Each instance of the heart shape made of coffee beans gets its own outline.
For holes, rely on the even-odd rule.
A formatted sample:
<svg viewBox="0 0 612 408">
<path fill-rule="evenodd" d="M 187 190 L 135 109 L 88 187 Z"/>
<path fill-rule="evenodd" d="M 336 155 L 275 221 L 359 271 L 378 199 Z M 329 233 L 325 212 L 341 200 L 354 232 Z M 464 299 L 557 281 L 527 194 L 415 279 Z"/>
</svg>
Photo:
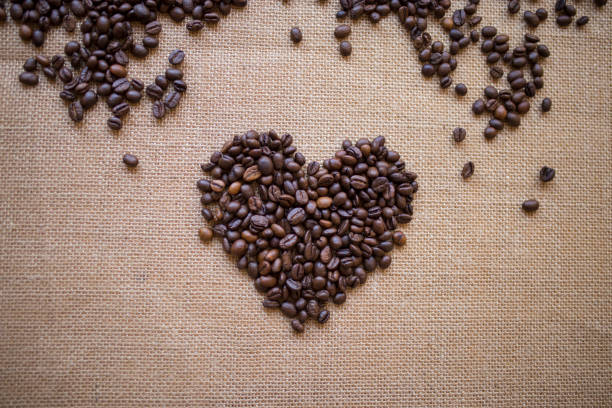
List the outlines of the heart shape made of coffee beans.
<svg viewBox="0 0 612 408">
<path fill-rule="evenodd" d="M 223 240 L 223 250 L 237 258 L 237 266 L 253 278 L 255 288 L 264 294 L 263 306 L 279 309 L 292 320 L 291 325 L 296 332 L 303 332 L 304 322 L 311 318 L 323 324 L 329 319 L 326 302 L 344 303 L 347 289 L 366 282 L 368 272 L 389 267 L 391 262 L 390 252 L 395 245 L 404 246 L 407 237 L 396 227 L 412 220 L 412 197 L 417 190 L 416 174 L 405 170 L 405 164 L 398 153 L 385 147 L 385 137 L 379 136 L 372 140 L 360 139 L 354 144 L 347 140 L 332 158 L 323 161 L 322 165 L 313 160 L 304 171 L 306 158 L 294 147 L 292 135 L 279 136 L 273 131 L 262 133 L 249 131 L 227 142 L 219 152 L 213 153 L 208 163 L 202 165 L 203 170 L 210 173 L 211 179 L 200 179 L 197 184 L 202 193 L 203 217 L 214 225 L 200 229 L 201 240 L 208 241 L 215 235 Z"/>
</svg>

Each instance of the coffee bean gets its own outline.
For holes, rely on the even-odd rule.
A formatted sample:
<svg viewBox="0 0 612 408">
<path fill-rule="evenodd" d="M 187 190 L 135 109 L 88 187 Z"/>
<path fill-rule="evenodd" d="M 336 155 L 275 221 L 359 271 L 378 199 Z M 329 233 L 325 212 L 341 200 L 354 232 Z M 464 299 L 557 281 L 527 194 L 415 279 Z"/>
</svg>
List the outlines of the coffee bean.
<svg viewBox="0 0 612 408">
<path fill-rule="evenodd" d="M 556 19 L 556 23 L 561 27 L 564 27 L 569 25 L 572 21 L 572 17 L 568 15 L 564 14 L 563 15 L 559 15 Z"/>
<path fill-rule="evenodd" d="M 123 102 L 116 105 L 112 108 L 112 114 L 116 116 L 121 117 L 129 113 L 130 109 L 130 108 L 128 104 L 129 103 Z"/>
<path fill-rule="evenodd" d="M 165 73 L 165 77 L 170 81 L 179 80 L 183 78 L 183 71 L 177 68 L 168 68 Z"/>
<path fill-rule="evenodd" d="M 455 142 L 461 142 L 465 139 L 466 135 L 466 131 L 464 128 L 458 127 L 453 130 L 453 138 Z"/>
<path fill-rule="evenodd" d="M 466 179 L 472 176 L 474 171 L 474 166 L 473 162 L 469 161 L 463 166 L 463 168 L 461 174 L 462 178 Z"/>
<path fill-rule="evenodd" d="M 528 25 L 532 27 L 536 27 L 539 25 L 540 21 L 539 17 L 534 13 L 530 11 L 525 11 L 523 16 L 524 20 Z"/>
<path fill-rule="evenodd" d="M 123 162 L 126 166 L 131 167 L 136 167 L 139 163 L 139 159 L 135 156 L 131 154 L 128 153 L 123 156 Z"/>
<path fill-rule="evenodd" d="M 495 79 L 498 79 L 502 77 L 503 75 L 503 69 L 500 67 L 495 66 L 490 68 L 490 76 Z"/>
<path fill-rule="evenodd" d="M 547 97 L 543 99 L 541 105 L 542 112 L 548 112 L 551 110 L 552 104 L 552 100 L 549 98 Z"/>
<path fill-rule="evenodd" d="M 520 4 L 519 0 L 510 0 L 508 3 L 507 8 L 509 13 L 514 14 L 518 13 L 518 12 L 520 9 Z"/>
<path fill-rule="evenodd" d="M 481 33 L 484 38 L 490 38 L 494 37 L 497 33 L 497 29 L 495 27 L 491 26 L 486 26 L 482 28 Z"/>
<path fill-rule="evenodd" d="M 455 91 L 458 95 L 463 96 L 467 94 L 467 87 L 465 84 L 461 83 L 460 83 L 455 86 Z"/>
<path fill-rule="evenodd" d="M 57 75 L 56 70 L 49 66 L 47 66 L 42 69 L 43 74 L 50 80 L 55 80 L 55 79 Z"/>
<path fill-rule="evenodd" d="M 587 16 L 582 16 L 576 20 L 576 25 L 578 26 L 582 26 L 586 25 L 589 21 L 589 17 Z"/>
<path fill-rule="evenodd" d="M 291 323 L 293 330 L 299 333 L 301 333 L 304 331 L 304 327 L 302 323 L 297 319 L 293 319 Z"/>
<path fill-rule="evenodd" d="M 178 65 L 182 63 L 184 59 L 185 55 L 185 53 L 181 50 L 178 50 L 178 49 L 171 52 L 168 58 L 170 64 L 174 65 Z"/>
<path fill-rule="evenodd" d="M 163 89 L 159 86 L 156 84 L 151 84 L 146 87 L 145 92 L 147 96 L 155 100 L 161 99 L 163 95 Z"/>
<path fill-rule="evenodd" d="M 122 119 L 116 116 L 112 116 L 107 120 L 107 124 L 110 129 L 115 130 L 120 130 L 122 127 Z"/>
<path fill-rule="evenodd" d="M 491 139 L 498 135 L 497 134 L 498 131 L 493 127 L 491 126 L 489 126 L 485 128 L 484 134 L 485 138 L 490 139 Z"/>
<path fill-rule="evenodd" d="M 204 23 L 200 20 L 193 20 L 189 22 L 186 25 L 187 30 L 191 32 L 196 32 L 201 31 L 204 27 Z"/>
<path fill-rule="evenodd" d="M 349 25 L 343 24 L 337 26 L 334 31 L 334 34 L 336 38 L 341 39 L 346 37 L 350 35 L 351 31 L 351 27 Z"/>
<path fill-rule="evenodd" d="M 80 102 L 79 101 L 75 101 L 70 104 L 68 110 L 69 116 L 74 122 L 78 122 L 82 121 L 83 117 L 83 108 Z"/>
<path fill-rule="evenodd" d="M 39 80 L 37 73 L 25 71 L 20 74 L 18 78 L 21 83 L 25 85 L 32 86 L 38 85 Z"/>
<path fill-rule="evenodd" d="M 181 93 L 178 92 L 174 90 L 173 90 L 168 93 L 164 99 L 164 104 L 167 109 L 173 109 L 177 107 L 179 102 L 181 98 Z"/>
<path fill-rule="evenodd" d="M 145 25 L 145 29 L 144 30 L 145 34 L 149 36 L 153 36 L 157 35 L 162 32 L 162 27 L 160 23 L 157 21 L 151 21 Z"/>
<path fill-rule="evenodd" d="M 472 109 L 473 113 L 478 114 L 482 114 L 485 110 L 485 104 L 482 99 L 479 99 L 475 100 L 472 106 Z"/>
<path fill-rule="evenodd" d="M 339 46 L 339 50 L 341 55 L 344 56 L 349 56 L 352 52 L 352 47 L 349 41 L 342 41 Z"/>
<path fill-rule="evenodd" d="M 535 13 L 541 22 L 547 19 L 548 15 L 548 14 L 547 10 L 543 8 L 538 8 Z"/>
<path fill-rule="evenodd" d="M 186 92 L 187 86 L 185 82 L 181 80 L 177 80 L 173 82 L 173 87 L 176 92 L 182 93 Z"/>
<path fill-rule="evenodd" d="M 319 323 L 323 323 L 322 324 L 327 322 L 329 318 L 329 312 L 326 310 L 322 310 L 319 314 L 317 320 Z"/>
<path fill-rule="evenodd" d="M 548 182 L 552 180 L 554 178 L 555 174 L 555 170 L 552 168 L 545 166 L 541 168 L 539 175 L 540 180 L 543 182 Z"/>
<path fill-rule="evenodd" d="M 290 31 L 290 38 L 292 42 L 297 43 L 301 42 L 301 41 L 303 37 L 301 30 L 297 27 L 293 27 Z"/>
<path fill-rule="evenodd" d="M 539 207 L 539 203 L 538 201 L 534 199 L 523 201 L 522 208 L 525 212 L 531 212 L 536 211 Z"/>
</svg>

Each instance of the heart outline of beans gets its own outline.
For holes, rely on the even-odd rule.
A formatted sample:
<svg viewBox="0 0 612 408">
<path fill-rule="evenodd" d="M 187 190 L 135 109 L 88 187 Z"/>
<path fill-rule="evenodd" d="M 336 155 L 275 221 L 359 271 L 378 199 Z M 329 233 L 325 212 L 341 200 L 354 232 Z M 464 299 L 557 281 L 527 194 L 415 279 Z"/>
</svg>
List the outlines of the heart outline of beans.
<svg viewBox="0 0 612 408">
<path fill-rule="evenodd" d="M 386 148 L 384 136 L 359 140 L 354 144 L 346 140 L 333 157 L 322 162 L 311 161 L 305 169 L 306 159 L 293 145 L 293 137 L 287 134 L 280 136 L 274 131 L 260 133 L 249 131 L 227 142 L 219 152 L 213 153 L 209 162 L 202 165 L 202 170 L 210 174 L 210 179 L 200 179 L 197 184 L 202 193 L 203 215 L 214 227 L 200 229 L 200 236 L 205 242 L 214 236 L 221 238 L 225 252 L 235 257 L 237 267 L 254 279 L 255 289 L 264 294 L 263 307 L 278 308 L 290 319 L 294 331 L 303 332 L 305 320 L 314 319 L 323 324 L 330 317 L 325 305 L 330 301 L 341 305 L 346 299 L 347 289 L 365 283 L 369 272 L 389 268 L 391 261 L 389 254 L 395 245 L 405 245 L 406 237 L 397 227 L 412 220 L 412 196 L 418 190 L 417 175 L 406 170 L 398 152 Z"/>
</svg>

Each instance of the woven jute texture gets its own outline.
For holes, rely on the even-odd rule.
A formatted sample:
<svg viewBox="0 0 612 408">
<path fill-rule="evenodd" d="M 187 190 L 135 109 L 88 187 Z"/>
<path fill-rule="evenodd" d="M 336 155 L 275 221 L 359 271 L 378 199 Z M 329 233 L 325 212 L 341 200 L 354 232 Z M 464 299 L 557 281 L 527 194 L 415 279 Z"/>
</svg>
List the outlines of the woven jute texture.
<svg viewBox="0 0 612 408">
<path fill-rule="evenodd" d="M 454 81 L 468 85 L 468 95 L 462 98 L 421 77 L 416 52 L 394 15 L 374 26 L 366 20 L 352 24 L 353 56 L 341 58 L 334 35 L 336 2 L 256 0 L 196 36 L 164 17 L 161 45 L 147 60 L 131 62 L 130 75 L 149 83 L 168 67 L 167 54 L 176 47 L 187 51 L 184 66 L 188 92 L 177 110 L 160 122 L 153 119 L 149 99 L 135 106 L 119 134 L 107 129 L 108 108 L 101 102 L 76 126 L 69 120 L 65 104 L 57 96 L 61 87 L 42 78 L 38 88 L 25 88 L 16 81 L 24 60 L 38 51 L 17 38 L 17 26 L 9 21 L 0 26 L 0 407 L 116 407 L 120 406 L 303 407 L 513 406 L 596 407 L 612 406 L 612 133 L 612 6 L 597 10 L 588 0 L 578 3 L 579 14 L 592 16 L 586 27 L 557 28 L 552 11 L 553 1 L 522 2 L 523 9 L 547 6 L 552 16 L 535 31 L 553 52 L 544 63 L 546 83 L 520 128 L 504 130 L 489 143 L 481 135 L 488 118 L 471 115 L 471 103 L 491 81 L 478 45 L 461 51 Z M 227 138 L 250 129 L 289 132 L 309 161 L 330 157 L 345 138 L 383 135 L 420 177 L 413 222 L 403 227 L 408 245 L 394 250 L 391 268 L 370 274 L 367 284 L 351 291 L 344 306 L 329 306 L 332 316 L 326 325 L 308 322 L 305 333 L 296 336 L 280 312 L 264 310 L 249 278 L 222 252 L 220 241 L 202 245 L 196 233 L 202 222 L 196 181 L 203 176 L 199 167 Z M 520 15 L 508 16 L 502 0 L 481 2 L 482 25 L 493 24 L 510 35 L 514 47 L 527 29 Z M 55 29 L 41 51 L 50 56 L 60 51 L 69 35 Z M 529 216 L 519 208 L 524 198 L 540 199 L 540 210 Z M 555 180 L 545 185 L 537 180 L 542 165 L 557 169 Z M 142 160 L 136 171 L 126 169 L 120 159 L 128 151 Z M 455 126 L 464 126 L 469 134 L 463 144 L 452 143 L 451 132 Z M 468 159 L 475 163 L 474 177 L 463 182 L 459 172 Z M 289 29 L 300 26 L 305 38 L 298 46 L 289 41 Z M 545 95 L 553 99 L 553 111 L 542 115 L 538 105 Z"/>
</svg>

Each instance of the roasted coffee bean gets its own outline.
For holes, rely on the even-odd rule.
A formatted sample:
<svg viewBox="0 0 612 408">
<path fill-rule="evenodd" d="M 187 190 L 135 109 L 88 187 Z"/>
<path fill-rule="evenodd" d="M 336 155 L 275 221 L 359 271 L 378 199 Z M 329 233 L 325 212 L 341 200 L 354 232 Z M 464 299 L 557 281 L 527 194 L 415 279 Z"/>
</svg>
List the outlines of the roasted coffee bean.
<svg viewBox="0 0 612 408">
<path fill-rule="evenodd" d="M 485 138 L 490 139 L 491 139 L 498 135 L 497 134 L 498 130 L 491 126 L 489 126 L 485 128 L 484 133 Z"/>
<path fill-rule="evenodd" d="M 25 71 L 20 74 L 18 78 L 21 83 L 25 85 L 32 86 L 38 85 L 39 80 L 37 73 Z"/>
<path fill-rule="evenodd" d="M 540 21 L 539 17 L 534 13 L 530 11 L 525 11 L 523 16 L 524 20 L 528 25 L 532 27 L 536 27 L 539 25 Z"/>
<path fill-rule="evenodd" d="M 473 162 L 469 161 L 463 166 L 461 173 L 462 178 L 466 179 L 472 176 L 474 171 L 474 166 Z"/>
<path fill-rule="evenodd" d="M 348 56 L 350 55 L 352 51 L 352 47 L 349 41 L 342 41 L 339 46 L 339 50 L 341 55 L 344 56 Z"/>
<path fill-rule="evenodd" d="M 146 87 L 145 92 L 147 96 L 155 100 L 161 99 L 163 95 L 163 89 L 159 86 L 156 84 L 151 84 Z"/>
<path fill-rule="evenodd" d="M 57 75 L 56 70 L 49 66 L 47 66 L 42 69 L 43 74 L 50 80 L 55 80 L 55 79 Z"/>
<path fill-rule="evenodd" d="M 173 87 L 175 91 L 182 93 L 186 92 L 187 86 L 185 82 L 181 80 L 177 80 L 173 82 Z"/>
<path fill-rule="evenodd" d="M 543 99 L 541 105 L 542 112 L 548 112 L 551 110 L 552 104 L 552 100 L 549 98 L 547 97 Z"/>
<path fill-rule="evenodd" d="M 157 21 L 151 21 L 145 25 L 145 31 L 144 29 L 145 34 L 149 36 L 153 36 L 157 35 L 162 32 L 162 27 L 160 23 Z"/>
<path fill-rule="evenodd" d="M 485 104 L 483 100 L 482 99 L 478 99 L 473 103 L 472 108 L 473 113 L 478 114 L 482 114 L 485 110 Z"/>
<path fill-rule="evenodd" d="M 139 163 L 139 159 L 135 156 L 131 154 L 128 153 L 123 156 L 123 162 L 126 166 L 131 167 L 136 167 Z"/>
<path fill-rule="evenodd" d="M 107 120 L 107 124 L 110 129 L 115 130 L 120 130 L 122 127 L 122 119 L 116 116 L 112 116 Z"/>
<path fill-rule="evenodd" d="M 293 27 L 290 31 L 290 38 L 292 42 L 297 43 L 301 42 L 303 37 L 301 30 L 297 27 Z"/>
<path fill-rule="evenodd" d="M 31 57 L 32 58 L 28 58 L 23 65 L 23 68 L 24 70 L 29 72 L 34 71 L 37 69 L 37 62 L 35 58 Z"/>
<path fill-rule="evenodd" d="M 75 101 L 70 104 L 68 110 L 69 116 L 74 122 L 78 122 L 82 121 L 83 117 L 83 108 L 80 102 L 79 101 Z"/>
<path fill-rule="evenodd" d="M 586 25 L 589 21 L 589 17 L 587 16 L 582 16 L 576 20 L 576 25 L 578 26 L 582 26 Z"/>
<path fill-rule="evenodd" d="M 459 96 L 463 96 L 467 94 L 467 87 L 465 84 L 461 83 L 460 83 L 455 86 L 455 91 Z"/>
<path fill-rule="evenodd" d="M 543 182 L 548 182 L 552 180 L 554 178 L 555 174 L 555 170 L 552 168 L 545 166 L 541 168 L 539 175 L 540 180 Z"/>
<path fill-rule="evenodd" d="M 539 207 L 539 203 L 538 201 L 534 199 L 529 199 L 531 200 L 525 200 L 522 205 L 522 209 L 526 212 L 531 212 L 536 211 Z"/>
<path fill-rule="evenodd" d="M 465 139 L 466 135 L 466 131 L 464 128 L 458 127 L 453 130 L 453 140 L 458 143 L 463 141 Z"/>
<path fill-rule="evenodd" d="M 346 37 L 350 35 L 351 31 L 351 27 L 349 25 L 343 24 L 337 26 L 334 31 L 334 34 L 336 38 L 341 39 Z"/>
<path fill-rule="evenodd" d="M 498 79 L 502 77 L 503 75 L 503 69 L 500 67 L 495 66 L 490 68 L 490 76 L 495 79 Z"/>
<path fill-rule="evenodd" d="M 173 109 L 177 107 L 179 102 L 181 98 L 181 93 L 178 92 L 174 90 L 173 90 L 168 93 L 164 99 L 164 104 L 167 109 Z"/>
<path fill-rule="evenodd" d="M 184 59 L 185 55 L 185 53 L 181 50 L 176 50 L 172 51 L 169 55 L 168 59 L 170 64 L 174 65 L 178 65 L 182 63 Z"/>
<path fill-rule="evenodd" d="M 548 16 L 548 12 L 547 10 L 543 8 L 538 8 L 535 13 L 539 19 L 541 21 L 545 21 Z"/>
<path fill-rule="evenodd" d="M 172 81 L 179 80 L 183 78 L 183 71 L 177 68 L 168 68 L 165 73 L 165 77 L 170 81 Z"/>
<path fill-rule="evenodd" d="M 566 14 L 561 14 L 563 15 L 559 15 L 556 19 L 556 23 L 561 27 L 564 27 L 569 25 L 572 21 L 572 17 Z"/>
<path fill-rule="evenodd" d="M 520 9 L 520 4 L 519 0 L 510 0 L 508 3 L 507 8 L 509 13 L 514 14 L 518 13 L 518 12 Z"/>
<path fill-rule="evenodd" d="M 123 102 L 116 105 L 112 108 L 112 114 L 116 116 L 121 117 L 129 113 L 130 108 L 128 104 L 129 103 Z"/>
</svg>

